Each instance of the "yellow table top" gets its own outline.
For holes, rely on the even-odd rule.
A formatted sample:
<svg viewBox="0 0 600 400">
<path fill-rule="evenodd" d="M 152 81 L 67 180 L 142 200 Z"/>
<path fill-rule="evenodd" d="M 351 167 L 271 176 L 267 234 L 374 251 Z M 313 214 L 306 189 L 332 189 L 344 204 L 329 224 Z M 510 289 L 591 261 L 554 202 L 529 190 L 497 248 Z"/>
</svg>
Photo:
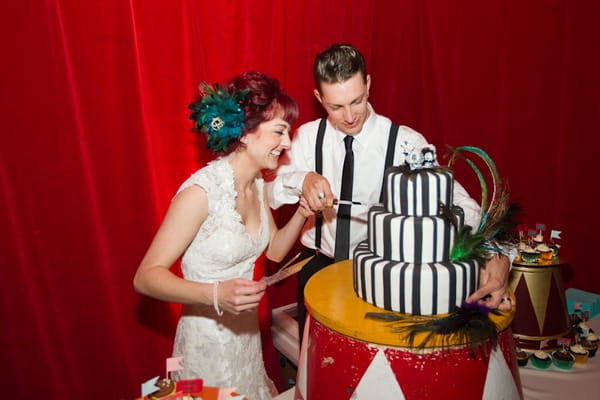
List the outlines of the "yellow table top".
<svg viewBox="0 0 600 400">
<path fill-rule="evenodd" d="M 359 298 L 354 291 L 353 286 L 352 260 L 346 260 L 331 265 L 316 273 L 308 282 L 305 288 L 305 301 L 308 309 L 314 319 L 328 328 L 347 336 L 367 342 L 397 347 L 409 347 L 422 346 L 427 333 L 418 334 L 412 346 L 403 334 L 393 332 L 389 323 L 365 318 L 366 312 L 386 312 L 386 310 L 374 306 Z M 490 314 L 490 318 L 496 325 L 499 332 L 507 328 L 512 321 L 515 311 L 515 306 L 511 311 L 501 312 L 499 316 Z M 424 347 L 432 348 L 450 344 L 455 345 L 467 344 L 458 340 L 449 340 L 439 335 L 433 335 L 439 338 L 434 337 L 428 340 Z"/>
</svg>

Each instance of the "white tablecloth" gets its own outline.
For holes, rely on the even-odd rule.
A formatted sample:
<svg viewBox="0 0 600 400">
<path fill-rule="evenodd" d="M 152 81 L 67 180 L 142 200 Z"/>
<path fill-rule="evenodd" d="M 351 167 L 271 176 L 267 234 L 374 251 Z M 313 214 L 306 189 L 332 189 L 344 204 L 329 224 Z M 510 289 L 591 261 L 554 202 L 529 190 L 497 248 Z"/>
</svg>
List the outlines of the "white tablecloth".
<svg viewBox="0 0 600 400">
<path fill-rule="evenodd" d="M 595 357 L 589 359 L 585 365 L 575 365 L 572 369 L 567 371 L 549 370 L 538 370 L 528 366 L 519 368 L 525 400 L 562 400 L 571 399 L 576 397 L 582 399 L 595 399 L 600 398 L 600 352 L 598 352 Z M 600 332 L 600 314 L 587 323 L 596 333 Z"/>
</svg>

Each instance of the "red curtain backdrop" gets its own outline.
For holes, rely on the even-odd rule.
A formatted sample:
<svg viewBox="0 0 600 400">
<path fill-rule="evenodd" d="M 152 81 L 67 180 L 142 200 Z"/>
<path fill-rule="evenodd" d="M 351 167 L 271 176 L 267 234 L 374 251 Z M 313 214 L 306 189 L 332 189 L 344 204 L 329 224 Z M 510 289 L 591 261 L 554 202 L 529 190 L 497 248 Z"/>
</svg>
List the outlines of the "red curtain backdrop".
<svg viewBox="0 0 600 400">
<path fill-rule="evenodd" d="M 600 174 L 597 165 L 600 93 L 600 3 L 595 0 L 500 0 L 480 1 L 390 0 L 224 1 L 107 0 L 101 1 L 25 0 L 4 2 L 1 7 L 0 141 L 0 267 L 0 374 L 8 398 L 134 399 L 139 393 L 141 383 L 164 372 L 164 360 L 170 353 L 178 307 L 137 296 L 132 287 L 132 276 L 179 183 L 212 158 L 203 148 L 202 139 L 189 132 L 187 105 L 195 95 L 199 81 L 220 82 L 250 68 L 271 74 L 300 102 L 302 123 L 322 114 L 312 95 L 311 65 L 315 54 L 334 41 L 352 42 L 364 52 L 372 78 L 371 101 L 378 112 L 420 131 L 443 152 L 444 145 L 474 145 L 488 151 L 511 186 L 513 198 L 525 211 L 521 221 L 563 231 L 561 243 L 570 265 L 565 271 L 565 286 L 600 293 L 594 249 L 599 219 L 594 207 Z M 274 290 L 275 305 L 295 298 L 292 280 Z M 479 187 L 467 169 L 457 176 L 478 199 Z"/>
</svg>

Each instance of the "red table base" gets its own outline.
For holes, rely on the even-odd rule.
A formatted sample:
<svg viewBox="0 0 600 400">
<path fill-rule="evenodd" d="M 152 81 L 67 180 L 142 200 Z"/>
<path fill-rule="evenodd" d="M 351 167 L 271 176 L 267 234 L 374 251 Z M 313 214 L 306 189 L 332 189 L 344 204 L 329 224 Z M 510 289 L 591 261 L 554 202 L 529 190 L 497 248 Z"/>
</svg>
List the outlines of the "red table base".
<svg viewBox="0 0 600 400">
<path fill-rule="evenodd" d="M 493 351 L 489 342 L 473 357 L 468 346 L 457 346 L 447 349 L 432 349 L 424 350 L 392 347 L 367 343 L 337 333 L 309 317 L 307 321 L 307 334 L 300 359 L 299 372 L 295 398 L 308 400 L 331 399 L 341 400 L 404 399 L 414 400 L 429 399 L 522 399 L 521 383 L 515 356 L 511 330 L 507 329 L 500 333 L 498 347 Z"/>
</svg>

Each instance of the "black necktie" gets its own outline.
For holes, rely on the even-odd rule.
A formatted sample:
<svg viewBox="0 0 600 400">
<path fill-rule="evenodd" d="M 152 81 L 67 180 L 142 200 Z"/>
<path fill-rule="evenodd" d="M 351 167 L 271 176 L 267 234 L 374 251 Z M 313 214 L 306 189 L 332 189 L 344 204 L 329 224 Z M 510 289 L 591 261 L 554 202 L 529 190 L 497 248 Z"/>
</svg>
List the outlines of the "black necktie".
<svg viewBox="0 0 600 400">
<path fill-rule="evenodd" d="M 335 249 L 335 253 L 334 257 L 336 262 L 349 258 L 349 248 L 351 209 L 350 205 L 343 204 L 338 206 L 336 232 Z M 353 136 L 347 135 L 344 139 L 346 150 L 343 167 L 342 180 L 340 195 L 340 200 L 352 200 L 354 157 L 352 149 Z"/>
</svg>

